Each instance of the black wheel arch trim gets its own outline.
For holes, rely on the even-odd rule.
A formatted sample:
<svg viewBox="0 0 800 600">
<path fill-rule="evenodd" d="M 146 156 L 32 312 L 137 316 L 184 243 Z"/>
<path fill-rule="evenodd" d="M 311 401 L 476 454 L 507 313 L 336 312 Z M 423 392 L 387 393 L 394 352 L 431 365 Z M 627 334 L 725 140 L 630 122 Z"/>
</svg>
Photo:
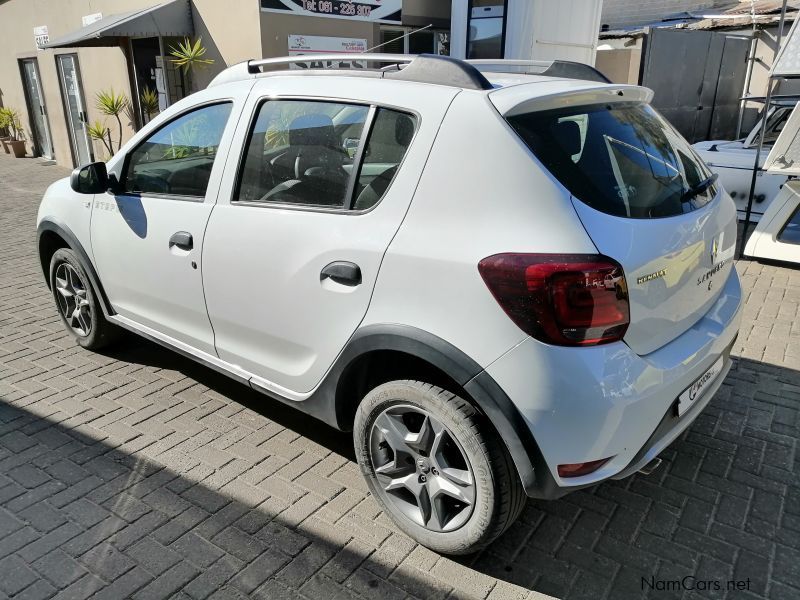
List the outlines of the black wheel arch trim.
<svg viewBox="0 0 800 600">
<path fill-rule="evenodd" d="M 428 332 L 411 326 L 396 324 L 377 324 L 363 327 L 356 331 L 314 394 L 302 403 L 310 414 L 341 430 L 348 430 L 352 425 L 344 420 L 346 412 L 337 393 L 344 371 L 361 356 L 374 351 L 397 351 L 420 358 L 443 372 L 465 390 L 479 410 L 490 420 L 505 444 L 513 461 L 527 495 L 534 497 L 555 497 L 563 494 L 551 475 L 543 456 L 529 428 L 513 402 L 488 373 L 476 362 L 450 343 Z"/>
<path fill-rule="evenodd" d="M 93 263 L 82 245 L 72 231 L 64 224 L 51 217 L 47 217 L 41 221 L 37 229 L 37 250 L 46 284 L 50 288 L 49 264 L 45 264 L 41 255 L 41 242 L 43 234 L 48 231 L 56 234 L 64 240 L 72 251 L 76 253 L 89 278 L 94 289 L 100 298 L 102 309 L 106 316 L 115 314 L 101 283 Z"/>
</svg>

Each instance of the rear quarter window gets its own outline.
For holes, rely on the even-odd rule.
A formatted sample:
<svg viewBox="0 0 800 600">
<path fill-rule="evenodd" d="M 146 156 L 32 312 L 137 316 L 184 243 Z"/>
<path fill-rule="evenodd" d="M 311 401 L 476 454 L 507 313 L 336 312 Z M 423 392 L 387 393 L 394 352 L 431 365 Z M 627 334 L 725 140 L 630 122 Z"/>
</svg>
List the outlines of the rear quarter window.
<svg viewBox="0 0 800 600">
<path fill-rule="evenodd" d="M 588 205 L 607 214 L 631 218 L 653 218 L 673 216 L 701 208 L 715 197 L 717 190 L 714 185 L 702 186 L 712 175 L 691 147 L 670 124 L 646 103 L 615 103 L 533 112 L 509 117 L 508 122 L 539 160 L 574 197 Z"/>
</svg>

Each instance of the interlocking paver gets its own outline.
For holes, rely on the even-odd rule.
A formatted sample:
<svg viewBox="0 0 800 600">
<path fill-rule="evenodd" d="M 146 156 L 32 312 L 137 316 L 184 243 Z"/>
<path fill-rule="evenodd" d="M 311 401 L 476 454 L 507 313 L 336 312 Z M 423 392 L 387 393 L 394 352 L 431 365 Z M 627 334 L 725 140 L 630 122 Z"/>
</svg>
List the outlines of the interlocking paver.
<svg viewBox="0 0 800 600">
<path fill-rule="evenodd" d="M 734 351 L 737 363 L 716 398 L 688 432 L 662 455 L 666 464 L 650 477 L 639 476 L 586 489 L 554 502 L 530 501 L 516 525 L 482 553 L 453 560 L 424 549 L 396 530 L 371 497 L 353 461 L 350 440 L 222 376 L 133 336 L 103 355 L 82 351 L 64 334 L 37 262 L 33 225 L 39 199 L 47 184 L 68 173 L 57 167 L 0 155 L 0 230 L 5 250 L 0 266 L 0 598 L 163 598 L 474 598 L 507 599 L 542 598 L 541 592 L 567 598 L 709 598 L 718 593 L 652 591 L 647 585 L 665 585 L 686 576 L 747 582 L 748 589 L 724 598 L 800 598 L 800 321 L 800 271 L 750 262 L 738 262 L 746 298 L 742 330 Z"/>
</svg>

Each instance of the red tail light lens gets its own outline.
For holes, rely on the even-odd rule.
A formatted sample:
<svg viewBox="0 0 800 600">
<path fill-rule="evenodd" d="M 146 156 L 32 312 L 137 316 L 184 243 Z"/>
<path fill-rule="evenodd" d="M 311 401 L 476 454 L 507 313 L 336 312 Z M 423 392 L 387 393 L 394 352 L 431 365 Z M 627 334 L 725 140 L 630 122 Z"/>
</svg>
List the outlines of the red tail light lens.
<svg viewBox="0 0 800 600">
<path fill-rule="evenodd" d="M 509 316 L 523 331 L 544 342 L 558 345 L 575 346 L 595 345 L 621 340 L 630 322 L 627 286 L 622 267 L 612 259 L 599 255 L 510 254 L 495 255 L 482 260 L 478 266 L 480 274 L 497 301 Z"/>
<path fill-rule="evenodd" d="M 557 467 L 559 477 L 565 478 L 578 477 L 586 475 L 595 472 L 609 461 L 613 457 L 602 459 L 583 463 L 567 464 L 562 464 Z"/>
</svg>

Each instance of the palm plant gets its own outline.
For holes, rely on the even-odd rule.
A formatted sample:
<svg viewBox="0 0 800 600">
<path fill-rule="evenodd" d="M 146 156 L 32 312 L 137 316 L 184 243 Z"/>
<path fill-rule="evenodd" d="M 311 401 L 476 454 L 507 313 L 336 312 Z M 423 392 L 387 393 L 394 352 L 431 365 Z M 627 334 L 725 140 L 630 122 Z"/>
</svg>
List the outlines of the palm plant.
<svg viewBox="0 0 800 600">
<path fill-rule="evenodd" d="M 175 46 L 170 46 L 171 61 L 174 66 L 182 70 L 187 80 L 187 85 L 191 90 L 192 82 L 192 77 L 195 72 L 214 63 L 213 59 L 203 58 L 206 53 L 206 49 L 202 44 L 202 38 L 198 37 L 193 44 L 189 38 L 184 38 L 183 42 L 178 43 L 177 49 Z"/>
<path fill-rule="evenodd" d="M 122 146 L 122 135 L 123 131 L 122 122 L 120 115 L 127 111 L 130 104 L 128 98 L 122 93 L 118 94 L 113 89 L 107 90 L 102 90 L 96 94 L 96 107 L 103 115 L 112 116 L 117 120 L 119 131 L 119 136 L 117 150 Z M 110 151 L 113 155 L 113 144 Z M 109 131 L 109 142 L 111 140 Z"/>
<path fill-rule="evenodd" d="M 159 109 L 159 100 L 158 93 L 150 87 L 144 87 L 140 96 L 140 105 L 149 122 L 153 114 L 157 113 Z"/>
<path fill-rule="evenodd" d="M 8 131 L 10 128 L 10 123 L 7 109 L 4 107 L 0 107 L 0 135 L 4 136 L 8 135 Z"/>
<path fill-rule="evenodd" d="M 108 157 L 113 156 L 113 147 L 111 141 L 111 136 L 110 129 L 98 120 L 87 128 L 87 132 L 90 138 L 101 141 L 110 155 Z"/>
</svg>

